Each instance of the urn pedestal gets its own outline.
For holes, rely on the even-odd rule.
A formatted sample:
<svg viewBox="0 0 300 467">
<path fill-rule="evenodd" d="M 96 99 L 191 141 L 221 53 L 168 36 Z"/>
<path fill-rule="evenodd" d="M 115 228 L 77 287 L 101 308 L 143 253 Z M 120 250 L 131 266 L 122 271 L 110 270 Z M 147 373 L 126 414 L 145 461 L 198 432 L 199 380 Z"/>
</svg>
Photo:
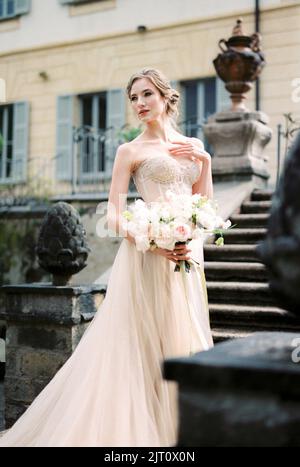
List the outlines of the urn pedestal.
<svg viewBox="0 0 300 467">
<path fill-rule="evenodd" d="M 263 153 L 265 147 L 271 139 L 272 131 L 268 125 L 268 118 L 266 114 L 260 111 L 237 111 L 235 112 L 228 110 L 213 115 L 209 117 L 207 122 L 204 126 L 204 133 L 209 143 L 213 148 L 214 156 L 212 159 L 212 166 L 214 181 L 244 180 L 253 180 L 255 186 L 260 187 L 266 187 L 269 175 L 267 164 L 267 158 Z"/>
</svg>

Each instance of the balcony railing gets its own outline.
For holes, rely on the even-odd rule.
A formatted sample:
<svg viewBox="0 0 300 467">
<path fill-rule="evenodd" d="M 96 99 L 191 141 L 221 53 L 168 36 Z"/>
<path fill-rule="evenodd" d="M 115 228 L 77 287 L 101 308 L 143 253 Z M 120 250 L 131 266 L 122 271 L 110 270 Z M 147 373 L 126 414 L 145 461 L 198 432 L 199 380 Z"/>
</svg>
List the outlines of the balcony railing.
<svg viewBox="0 0 300 467">
<path fill-rule="evenodd" d="M 43 154 L 29 158 L 27 162 L 28 177 L 25 183 L 18 184 L 13 182 L 0 186 L 1 205 L 25 205 L 26 201 L 38 197 L 45 198 L 59 194 L 68 195 L 100 193 L 106 193 L 109 189 L 115 155 L 119 145 L 133 138 L 138 134 L 138 130 L 125 125 L 121 128 L 108 128 L 102 131 L 87 125 L 73 128 L 71 163 L 71 176 L 69 181 L 63 182 L 57 179 L 55 174 L 57 163 L 61 155 L 51 155 Z M 177 124 L 179 131 L 188 136 L 197 137 L 205 141 L 203 134 L 203 124 L 195 118 L 183 121 Z M 135 193 L 135 187 L 131 179 L 129 190 Z M 211 153 L 207 143 L 205 143 L 206 149 Z M 46 161 L 41 164 L 40 161 Z"/>
</svg>

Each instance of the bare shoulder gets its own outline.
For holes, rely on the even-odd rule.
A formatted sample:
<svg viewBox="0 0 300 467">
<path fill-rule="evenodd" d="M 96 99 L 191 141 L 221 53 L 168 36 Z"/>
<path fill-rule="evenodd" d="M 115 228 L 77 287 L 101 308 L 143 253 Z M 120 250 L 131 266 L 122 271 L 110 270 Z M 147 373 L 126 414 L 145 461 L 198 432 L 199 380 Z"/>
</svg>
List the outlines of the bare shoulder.
<svg viewBox="0 0 300 467">
<path fill-rule="evenodd" d="M 204 143 L 199 138 L 193 137 L 189 137 L 188 139 L 196 144 L 202 149 L 204 149 Z"/>
<path fill-rule="evenodd" d="M 133 150 L 130 144 L 131 143 L 124 143 L 120 145 L 117 148 L 115 160 L 120 164 L 125 166 L 126 165 L 131 165 L 133 157 Z"/>
<path fill-rule="evenodd" d="M 139 155 L 141 151 L 141 145 L 146 144 L 142 141 L 138 141 L 132 140 L 132 141 L 121 144 L 118 148 L 116 155 L 116 160 L 118 160 L 118 165 L 120 164 L 124 169 L 128 170 L 132 173 L 134 172 L 139 163 L 140 158 Z"/>
</svg>

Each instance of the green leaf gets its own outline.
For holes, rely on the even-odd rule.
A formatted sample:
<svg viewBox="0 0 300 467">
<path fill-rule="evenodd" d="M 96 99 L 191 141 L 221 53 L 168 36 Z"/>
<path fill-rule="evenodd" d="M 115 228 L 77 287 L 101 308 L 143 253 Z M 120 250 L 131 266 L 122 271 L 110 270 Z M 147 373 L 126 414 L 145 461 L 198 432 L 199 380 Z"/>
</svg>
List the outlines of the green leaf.
<svg viewBox="0 0 300 467">
<path fill-rule="evenodd" d="M 222 236 L 218 238 L 215 242 L 216 245 L 219 246 L 223 246 L 224 244 L 224 239 Z"/>
</svg>

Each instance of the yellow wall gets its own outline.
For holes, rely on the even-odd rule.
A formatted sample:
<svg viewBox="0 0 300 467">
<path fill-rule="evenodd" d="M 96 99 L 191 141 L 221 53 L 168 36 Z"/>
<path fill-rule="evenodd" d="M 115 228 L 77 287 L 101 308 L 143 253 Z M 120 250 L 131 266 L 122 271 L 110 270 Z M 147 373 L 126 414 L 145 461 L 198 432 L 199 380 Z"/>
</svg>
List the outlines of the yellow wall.
<svg viewBox="0 0 300 467">
<path fill-rule="evenodd" d="M 79 43 L 64 44 L 27 51 L 18 51 L 9 55 L 0 55 L 0 76 L 7 81 L 7 100 L 11 102 L 22 100 L 29 101 L 31 107 L 29 152 L 31 161 L 29 165 L 31 175 L 55 155 L 56 109 L 56 99 L 58 95 L 73 94 L 125 86 L 129 76 L 138 69 L 144 66 L 150 66 L 162 69 L 169 78 L 177 80 L 206 77 L 215 75 L 212 61 L 218 53 L 218 42 L 220 38 L 229 38 L 237 16 L 243 16 L 245 33 L 254 33 L 254 22 L 253 13 L 235 14 L 207 20 L 171 25 L 167 27 L 153 29 L 144 34 L 130 33 L 112 37 L 99 37 Z M 291 99 L 291 80 L 300 76 L 300 7 L 295 5 L 263 10 L 261 21 L 261 32 L 263 36 L 263 50 L 266 54 L 267 64 L 261 76 L 261 108 L 270 116 L 270 124 L 274 131 L 274 137 L 267 150 L 270 160 L 270 168 L 274 173 L 276 137 L 275 132 L 277 123 L 283 122 L 282 113 L 287 112 L 299 113 L 299 103 L 293 103 Z M 254 109 L 254 90 L 249 93 L 247 104 L 250 109 Z M 49 81 L 44 81 L 38 74 L 45 70 L 49 76 Z M 53 167 L 49 167 L 46 176 L 51 179 L 55 178 Z M 133 117 L 128 106 L 128 121 L 137 124 Z"/>
</svg>

